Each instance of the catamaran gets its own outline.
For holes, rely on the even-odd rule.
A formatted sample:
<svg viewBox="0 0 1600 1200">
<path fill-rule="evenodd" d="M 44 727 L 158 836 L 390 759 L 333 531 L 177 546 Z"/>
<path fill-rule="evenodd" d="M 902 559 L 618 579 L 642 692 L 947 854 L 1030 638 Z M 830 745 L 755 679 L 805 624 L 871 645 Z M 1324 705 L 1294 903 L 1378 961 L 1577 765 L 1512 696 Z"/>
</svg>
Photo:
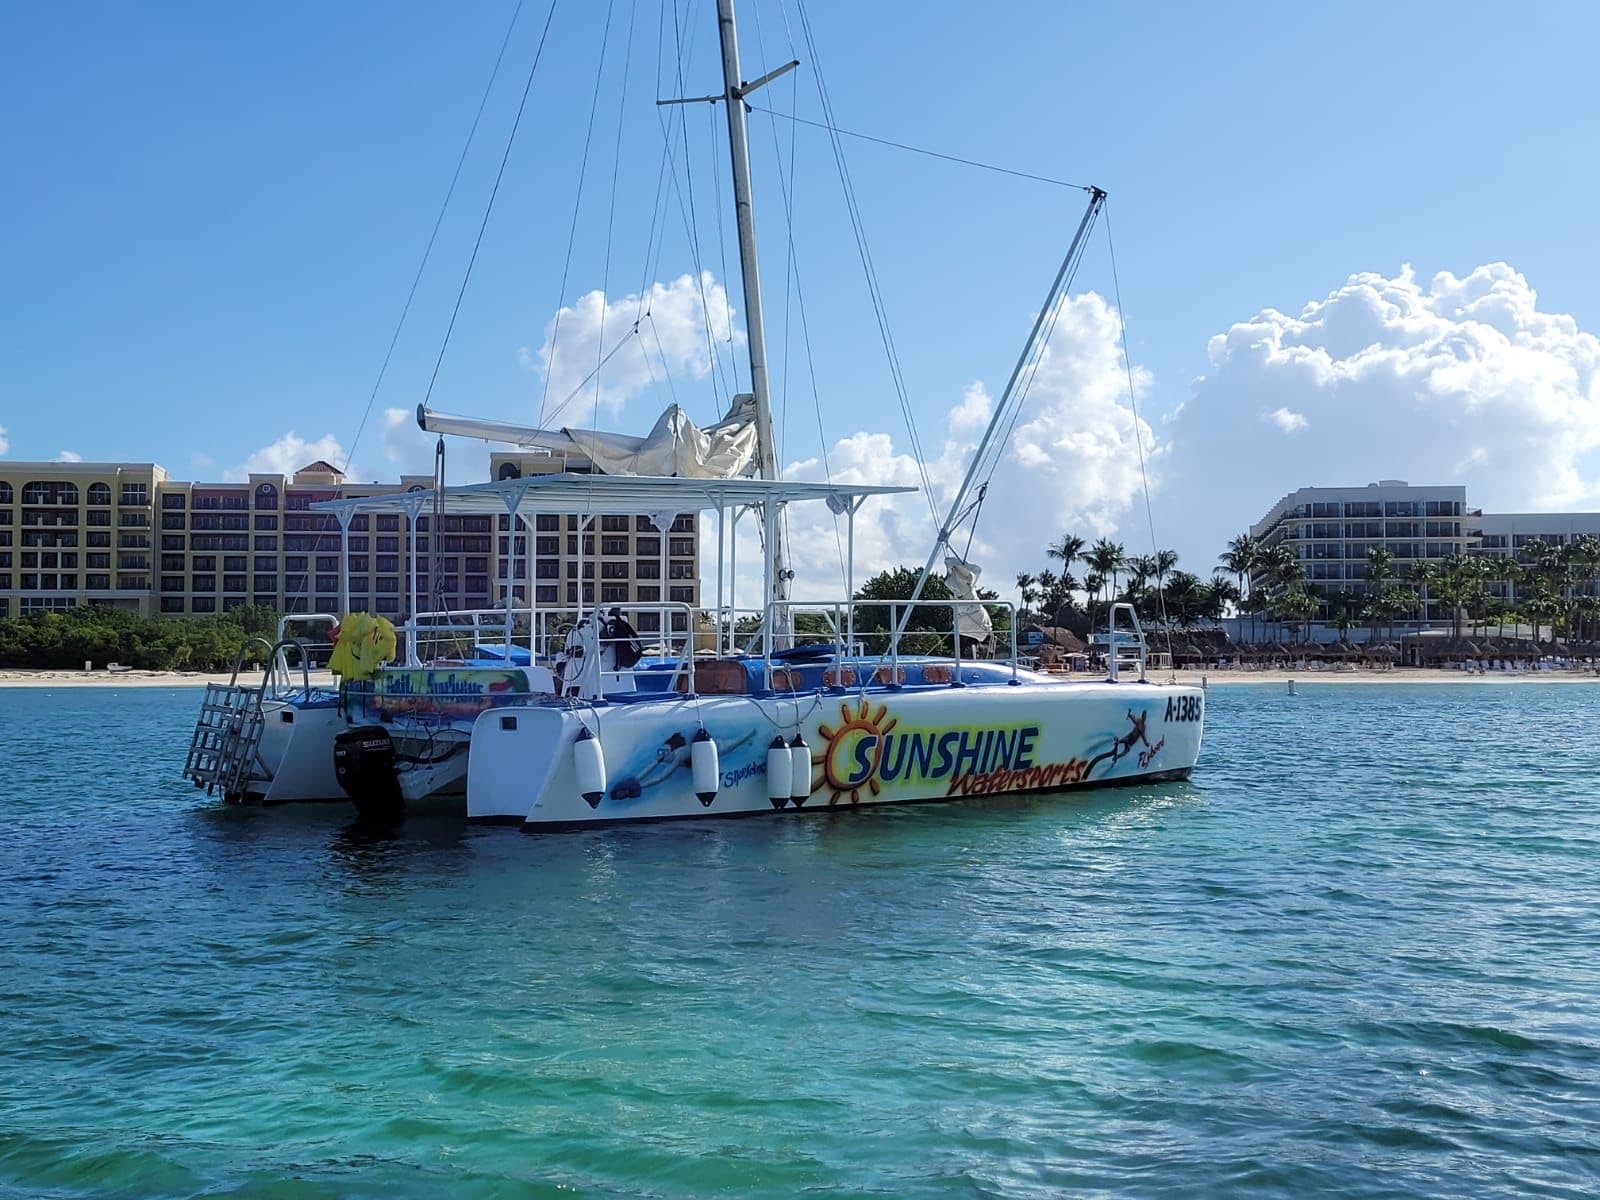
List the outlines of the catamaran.
<svg viewBox="0 0 1600 1200">
<path fill-rule="evenodd" d="M 480 613 L 464 627 L 447 615 L 412 613 L 399 632 L 407 658 L 359 684 L 328 690 L 290 681 L 291 638 L 273 647 L 261 685 L 208 689 L 185 774 L 234 797 L 271 801 L 349 796 L 365 812 L 396 813 L 431 798 L 462 806 L 468 818 L 536 829 L 740 814 L 779 814 L 1188 778 L 1198 759 L 1205 717 L 1202 690 L 1148 679 L 1144 636 L 1132 607 L 1114 604 L 1108 614 L 1106 678 L 1072 683 L 1026 670 L 1017 651 L 1017 613 L 1010 603 L 978 599 L 976 566 L 954 551 L 954 535 L 981 507 L 980 463 L 995 462 L 1106 195 L 1092 188 L 1071 244 L 907 601 L 866 600 L 855 595 L 854 525 L 863 505 L 911 488 L 782 479 L 773 438 L 746 121 L 746 96 L 797 63 L 744 83 L 732 0 L 717 0 L 724 91 L 710 98 L 726 111 L 750 383 L 723 421 L 701 430 L 674 406 L 645 437 L 515 425 L 418 409 L 423 430 L 581 455 L 591 468 L 382 497 L 318 502 L 346 528 L 356 513 L 399 513 L 414 531 L 423 512 L 504 514 L 517 529 L 554 513 L 584 527 L 607 515 L 649 516 L 663 530 L 685 512 L 715 515 L 715 601 L 703 610 L 687 604 L 590 605 L 581 588 L 575 613 L 504 607 L 499 639 L 485 637 Z M 820 503 L 846 522 L 843 598 L 795 599 L 783 532 L 788 506 Z M 742 520 L 757 521 L 763 553 L 760 604 L 741 609 L 733 554 Z M 656 652 L 623 665 L 608 630 L 644 610 L 656 614 Z M 424 657 L 428 637 L 466 631 L 465 650 Z M 921 590 L 940 564 L 956 600 L 924 600 Z M 928 654 L 929 618 L 949 623 Z"/>
</svg>

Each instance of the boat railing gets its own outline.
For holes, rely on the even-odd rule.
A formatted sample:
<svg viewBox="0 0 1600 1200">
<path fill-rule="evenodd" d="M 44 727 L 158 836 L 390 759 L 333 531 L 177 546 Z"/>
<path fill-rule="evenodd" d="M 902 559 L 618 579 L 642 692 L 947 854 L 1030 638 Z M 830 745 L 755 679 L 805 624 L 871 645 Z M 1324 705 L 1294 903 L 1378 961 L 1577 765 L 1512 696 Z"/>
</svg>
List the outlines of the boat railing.
<svg viewBox="0 0 1600 1200">
<path fill-rule="evenodd" d="M 1136 611 L 1131 603 L 1117 602 L 1112 605 L 1107 616 L 1107 629 L 1104 635 L 1096 635 L 1091 643 L 1105 647 L 1109 681 L 1116 683 L 1125 672 L 1132 671 L 1140 682 L 1146 681 L 1147 659 L 1147 641 Z M 1128 621 L 1126 627 L 1118 627 L 1118 615 L 1125 615 Z"/>
<path fill-rule="evenodd" d="M 1003 637 L 1009 653 L 1001 661 L 1009 662 L 1014 683 L 1018 679 L 1019 658 L 1015 604 L 999 600 L 902 600 L 853 599 L 826 601 L 774 601 L 770 609 L 787 609 L 799 637 L 813 636 L 832 640 L 834 655 L 833 679 L 842 681 L 848 677 L 845 660 L 876 656 L 887 669 L 887 678 L 896 682 L 905 677 L 900 666 L 901 657 L 948 659 L 953 665 L 951 683 L 960 682 L 961 663 L 982 658 L 992 661 L 999 656 L 982 654 L 984 642 L 961 632 L 963 610 L 978 606 L 991 615 L 992 637 Z M 936 614 L 932 627 L 902 629 L 903 618 L 918 610 Z M 772 679 L 772 647 L 768 638 L 764 655 L 764 670 L 769 687 Z M 993 616 L 1005 615 L 1003 630 Z M 809 624 L 814 632 L 808 635 L 804 629 Z M 948 620 L 938 619 L 942 610 Z"/>
<path fill-rule="evenodd" d="M 472 649 L 486 640 L 503 642 L 508 657 L 516 629 L 516 613 L 504 607 L 473 609 L 446 610 L 418 613 L 402 624 L 398 632 L 404 640 L 407 664 L 415 666 L 440 658 L 470 656 Z"/>
</svg>

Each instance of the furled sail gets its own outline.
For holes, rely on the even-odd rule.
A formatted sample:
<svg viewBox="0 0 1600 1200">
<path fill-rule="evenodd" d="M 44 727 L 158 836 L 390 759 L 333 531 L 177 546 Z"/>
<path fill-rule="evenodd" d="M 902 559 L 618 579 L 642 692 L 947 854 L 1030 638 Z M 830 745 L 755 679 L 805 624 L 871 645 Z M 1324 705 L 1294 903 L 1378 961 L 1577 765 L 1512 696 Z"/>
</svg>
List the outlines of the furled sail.
<svg viewBox="0 0 1600 1200">
<path fill-rule="evenodd" d="M 993 635 L 992 621 L 986 606 L 981 603 L 954 604 L 956 630 L 963 640 L 983 642 Z M 956 600 L 978 601 L 977 582 L 982 568 L 954 555 L 945 557 L 946 582 Z"/>
<path fill-rule="evenodd" d="M 497 421 L 438 413 L 419 405 L 417 422 L 424 430 L 584 456 L 605 474 L 713 478 L 730 478 L 752 474 L 756 466 L 757 435 L 755 399 L 751 394 L 736 395 L 727 417 L 702 429 L 676 403 L 667 408 L 644 437 L 573 427 L 546 430 Z"/>
</svg>

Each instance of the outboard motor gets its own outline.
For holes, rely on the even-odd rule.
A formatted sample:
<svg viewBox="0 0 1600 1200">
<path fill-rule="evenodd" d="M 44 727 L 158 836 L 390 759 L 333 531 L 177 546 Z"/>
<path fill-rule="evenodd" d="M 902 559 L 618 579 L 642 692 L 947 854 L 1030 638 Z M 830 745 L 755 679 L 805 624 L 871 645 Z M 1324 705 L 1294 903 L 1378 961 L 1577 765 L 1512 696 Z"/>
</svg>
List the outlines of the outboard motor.
<svg viewBox="0 0 1600 1200">
<path fill-rule="evenodd" d="M 359 815 L 364 819 L 393 821 L 405 815 L 405 804 L 398 777 L 396 752 L 390 732 L 381 726 L 362 726 L 337 734 L 334 743 L 334 765 L 337 781 L 353 802 Z"/>
</svg>

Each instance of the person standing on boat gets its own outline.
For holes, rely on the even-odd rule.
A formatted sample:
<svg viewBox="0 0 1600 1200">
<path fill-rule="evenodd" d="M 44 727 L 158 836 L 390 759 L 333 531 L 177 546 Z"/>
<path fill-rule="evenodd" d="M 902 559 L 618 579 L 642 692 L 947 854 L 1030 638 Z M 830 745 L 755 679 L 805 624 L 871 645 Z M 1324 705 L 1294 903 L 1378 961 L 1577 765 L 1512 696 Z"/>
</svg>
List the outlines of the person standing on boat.
<svg viewBox="0 0 1600 1200">
<path fill-rule="evenodd" d="M 613 607 L 609 611 L 601 629 L 602 669 L 609 672 L 632 669 L 642 657 L 643 647 L 639 634 L 623 616 L 619 607 Z"/>
</svg>

